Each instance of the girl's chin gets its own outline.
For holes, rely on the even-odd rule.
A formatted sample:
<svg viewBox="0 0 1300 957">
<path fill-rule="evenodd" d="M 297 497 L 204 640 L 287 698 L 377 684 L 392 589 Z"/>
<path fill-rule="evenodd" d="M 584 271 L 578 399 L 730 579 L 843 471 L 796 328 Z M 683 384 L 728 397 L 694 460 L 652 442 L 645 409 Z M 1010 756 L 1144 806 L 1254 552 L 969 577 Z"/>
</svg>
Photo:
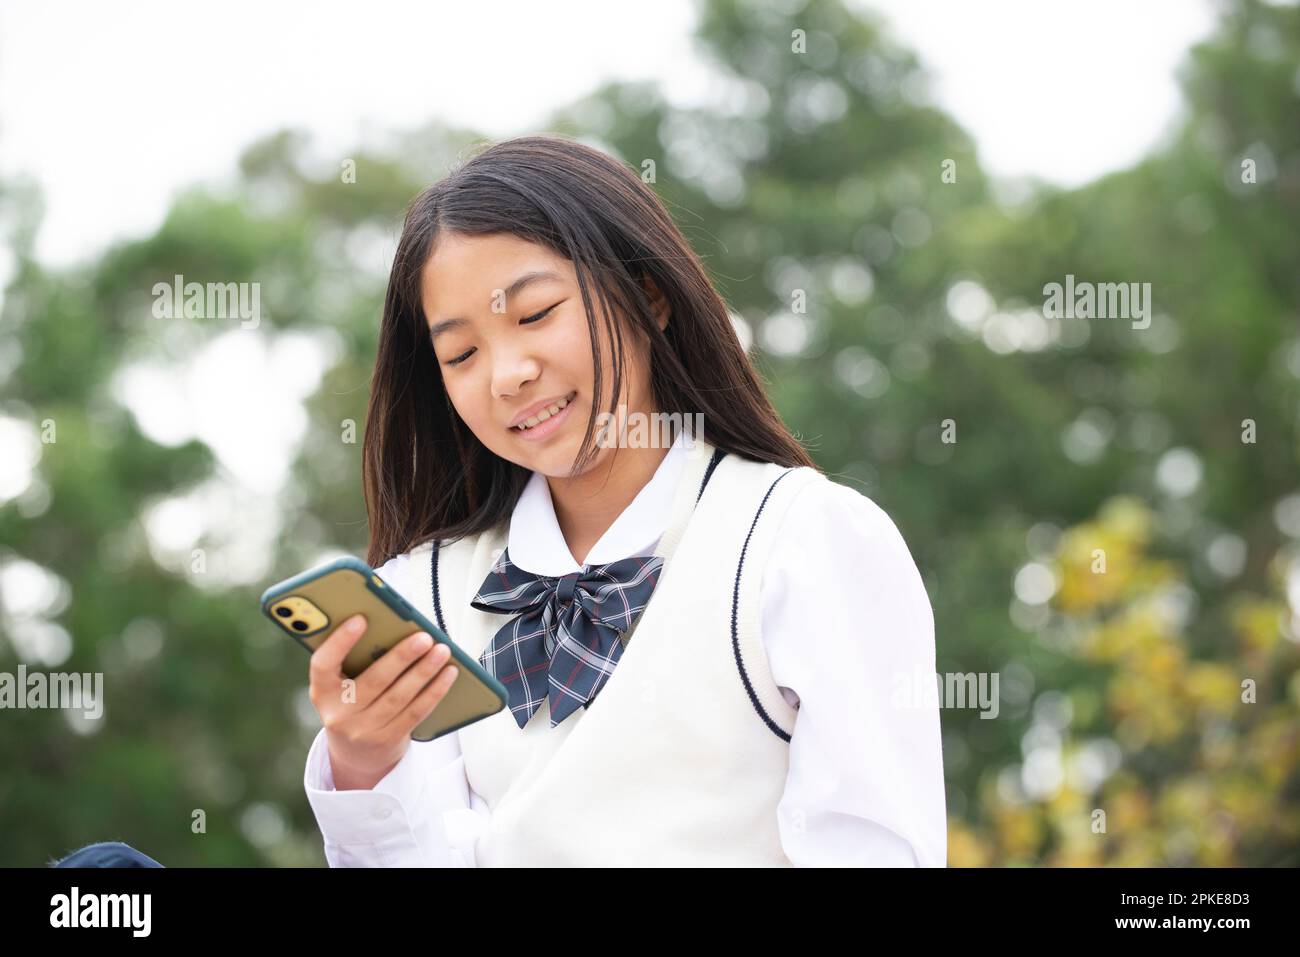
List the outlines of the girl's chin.
<svg viewBox="0 0 1300 957">
<path fill-rule="evenodd" d="M 539 443 L 534 447 L 524 442 L 514 442 L 502 457 L 526 469 L 541 472 L 549 477 L 567 477 L 576 459 L 578 449 L 577 442 L 566 437 L 558 437 L 554 442 Z"/>
</svg>

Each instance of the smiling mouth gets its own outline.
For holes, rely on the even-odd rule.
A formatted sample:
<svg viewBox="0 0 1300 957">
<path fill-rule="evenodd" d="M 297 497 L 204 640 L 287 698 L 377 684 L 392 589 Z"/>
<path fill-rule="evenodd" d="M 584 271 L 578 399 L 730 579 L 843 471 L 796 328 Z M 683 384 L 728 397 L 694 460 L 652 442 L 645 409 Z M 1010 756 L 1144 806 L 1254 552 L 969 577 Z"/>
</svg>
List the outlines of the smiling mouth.
<svg viewBox="0 0 1300 957">
<path fill-rule="evenodd" d="M 562 412 L 576 397 L 576 390 L 562 399 L 516 426 L 511 426 L 511 431 L 525 433 L 538 426 Z"/>
</svg>

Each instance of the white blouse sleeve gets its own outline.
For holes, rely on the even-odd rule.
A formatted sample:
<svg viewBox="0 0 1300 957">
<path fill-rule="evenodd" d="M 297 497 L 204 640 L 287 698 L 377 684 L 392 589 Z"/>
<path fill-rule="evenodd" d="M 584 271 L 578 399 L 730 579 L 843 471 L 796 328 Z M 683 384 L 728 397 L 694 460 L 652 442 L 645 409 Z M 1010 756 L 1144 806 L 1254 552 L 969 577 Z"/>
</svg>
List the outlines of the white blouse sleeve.
<svg viewBox="0 0 1300 957">
<path fill-rule="evenodd" d="M 932 610 L 919 571 L 896 525 L 878 505 L 855 490 L 833 482 L 817 482 L 799 493 L 782 520 L 774 553 L 764 571 L 762 629 L 771 670 L 777 684 L 798 695 L 798 711 L 790 745 L 788 777 L 777 815 L 783 850 L 796 866 L 946 866 L 947 831 L 938 702 L 917 706 L 897 689 L 935 681 L 935 646 Z"/>
<path fill-rule="evenodd" d="M 310 748 L 304 776 L 304 788 L 323 837 L 326 859 L 331 867 L 404 866 L 475 867 L 475 845 L 488 810 L 484 801 L 469 788 L 457 731 L 428 742 L 412 741 L 400 762 L 370 790 L 335 790 L 329 763 L 326 735 L 322 728 Z M 414 603 L 408 584 L 408 557 L 402 554 L 376 571 L 386 582 Z"/>
</svg>

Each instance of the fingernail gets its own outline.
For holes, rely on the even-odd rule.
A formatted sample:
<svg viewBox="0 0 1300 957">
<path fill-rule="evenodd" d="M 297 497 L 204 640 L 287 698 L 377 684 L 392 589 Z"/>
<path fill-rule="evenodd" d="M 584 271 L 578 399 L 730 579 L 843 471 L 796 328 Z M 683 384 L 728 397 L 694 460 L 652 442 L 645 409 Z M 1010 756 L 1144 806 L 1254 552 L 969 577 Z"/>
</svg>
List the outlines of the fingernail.
<svg viewBox="0 0 1300 957">
<path fill-rule="evenodd" d="M 364 616 L 359 614 L 351 617 L 345 624 L 349 632 L 358 632 L 363 629 L 365 622 Z"/>
<path fill-rule="evenodd" d="M 416 649 L 420 651 L 426 651 L 433 643 L 433 639 L 428 633 L 420 633 L 415 640 Z"/>
</svg>

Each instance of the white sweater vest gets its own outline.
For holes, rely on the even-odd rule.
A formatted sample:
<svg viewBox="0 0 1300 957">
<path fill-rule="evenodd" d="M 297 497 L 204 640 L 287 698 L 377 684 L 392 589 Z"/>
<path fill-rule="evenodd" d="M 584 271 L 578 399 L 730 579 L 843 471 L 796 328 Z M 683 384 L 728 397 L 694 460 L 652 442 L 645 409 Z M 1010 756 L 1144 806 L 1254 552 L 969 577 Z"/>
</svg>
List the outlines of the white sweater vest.
<svg viewBox="0 0 1300 957">
<path fill-rule="evenodd" d="M 652 599 L 629 634 L 615 671 L 593 701 L 552 729 L 546 701 L 521 730 L 507 708 L 458 731 L 468 783 L 491 808 L 490 827 L 477 844 L 479 866 L 791 866 L 780 843 L 776 812 L 788 773 L 788 746 L 796 713 L 772 679 L 760 632 L 762 575 L 785 511 L 802 488 L 829 480 L 813 468 L 792 469 L 722 454 L 709 472 L 716 448 L 698 437 L 688 451 L 668 525 L 656 551 L 666 561 Z M 411 551 L 422 610 L 466 653 L 477 658 L 508 617 L 472 609 L 470 602 L 508 541 L 508 523 L 452 543 L 425 544 Z"/>
</svg>

